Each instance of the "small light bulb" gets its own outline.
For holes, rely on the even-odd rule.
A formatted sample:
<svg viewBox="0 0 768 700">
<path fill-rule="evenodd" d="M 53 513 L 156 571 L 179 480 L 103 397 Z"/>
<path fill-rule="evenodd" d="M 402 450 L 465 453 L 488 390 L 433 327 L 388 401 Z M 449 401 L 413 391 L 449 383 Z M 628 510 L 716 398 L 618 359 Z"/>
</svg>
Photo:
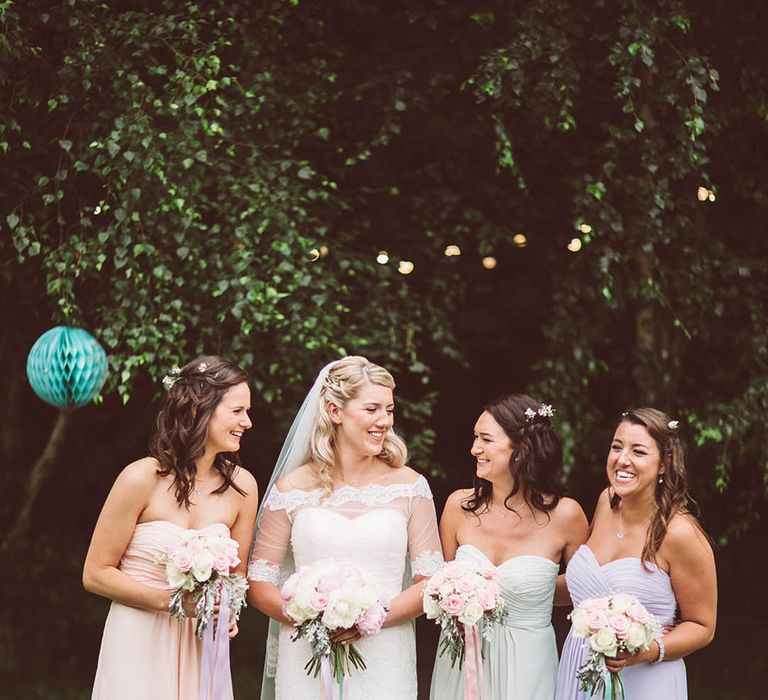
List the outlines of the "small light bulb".
<svg viewBox="0 0 768 700">
<path fill-rule="evenodd" d="M 389 261 L 389 254 L 384 250 L 380 250 L 376 258 L 377 263 L 384 265 Z"/>
<path fill-rule="evenodd" d="M 327 256 L 329 252 L 329 250 L 327 246 L 324 245 L 320 247 L 319 252 L 320 256 L 323 257 Z"/>
<path fill-rule="evenodd" d="M 398 266 L 398 272 L 405 275 L 410 274 L 414 269 L 414 263 L 410 261 L 405 260 L 401 260 Z"/>
<path fill-rule="evenodd" d="M 316 261 L 320 258 L 321 254 L 319 250 L 317 249 L 312 249 L 309 253 L 309 257 L 311 262 L 315 262 Z"/>
<path fill-rule="evenodd" d="M 709 198 L 710 192 L 706 187 L 700 186 L 697 191 L 697 197 L 699 201 L 704 202 Z"/>
<path fill-rule="evenodd" d="M 487 256 L 482 259 L 482 264 L 485 269 L 491 270 L 497 267 L 497 259 L 491 256 Z"/>
<path fill-rule="evenodd" d="M 458 245 L 448 245 L 444 252 L 445 256 L 452 257 L 461 255 L 461 251 Z"/>
<path fill-rule="evenodd" d="M 581 250 L 582 246 L 582 241 L 578 238 L 573 238 L 567 245 L 568 250 L 575 253 Z"/>
<path fill-rule="evenodd" d="M 580 232 L 586 234 L 591 233 L 592 229 L 591 225 L 584 223 L 582 223 L 578 228 Z"/>
<path fill-rule="evenodd" d="M 714 202 L 716 199 L 715 193 L 710 190 L 708 195 L 708 199 L 710 202 Z"/>
<path fill-rule="evenodd" d="M 513 238 L 513 243 L 519 247 L 525 247 L 527 244 L 527 237 L 521 233 L 517 233 Z"/>
</svg>

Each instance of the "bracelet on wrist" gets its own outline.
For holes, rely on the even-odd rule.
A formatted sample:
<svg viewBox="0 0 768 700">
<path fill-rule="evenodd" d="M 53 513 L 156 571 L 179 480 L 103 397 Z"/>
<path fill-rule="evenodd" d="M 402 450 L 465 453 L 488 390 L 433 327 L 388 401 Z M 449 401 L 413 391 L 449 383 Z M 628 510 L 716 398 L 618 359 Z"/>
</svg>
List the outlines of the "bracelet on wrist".
<svg viewBox="0 0 768 700">
<path fill-rule="evenodd" d="M 655 639 L 658 645 L 659 649 L 659 655 L 657 659 L 650 663 L 655 664 L 659 664 L 664 661 L 665 655 L 665 645 L 663 639 L 663 635 L 659 634 Z"/>
</svg>

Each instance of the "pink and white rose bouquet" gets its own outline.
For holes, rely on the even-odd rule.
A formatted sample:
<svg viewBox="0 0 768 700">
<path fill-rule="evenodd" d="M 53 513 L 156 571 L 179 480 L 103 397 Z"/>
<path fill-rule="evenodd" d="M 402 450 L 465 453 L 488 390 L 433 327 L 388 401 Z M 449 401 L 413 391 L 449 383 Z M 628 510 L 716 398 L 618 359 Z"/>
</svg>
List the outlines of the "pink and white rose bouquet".
<svg viewBox="0 0 768 700">
<path fill-rule="evenodd" d="M 647 610 L 634 595 L 623 593 L 614 593 L 606 597 L 584 600 L 569 616 L 572 623 L 572 635 L 584 639 L 589 652 L 586 662 L 578 669 L 577 674 L 581 690 L 593 696 L 600 690 L 603 699 L 608 691 L 611 700 L 624 697 L 623 685 L 619 674 L 607 671 L 605 657 L 614 657 L 619 652 L 635 653 L 648 649 L 661 630 L 661 625 Z"/>
<path fill-rule="evenodd" d="M 443 629 L 443 635 L 440 643 L 439 654 L 449 653 L 453 666 L 458 658 L 460 667 L 464 662 L 467 634 L 479 621 L 483 622 L 483 636 L 490 637 L 490 624 L 501 623 L 507 615 L 506 604 L 501 595 L 501 590 L 495 579 L 494 569 L 466 561 L 456 560 L 446 564 L 426 582 L 423 594 L 423 608 L 427 618 L 435 620 Z"/>
<path fill-rule="evenodd" d="M 237 553 L 239 546 L 238 542 L 222 534 L 191 529 L 184 534 L 177 545 L 157 560 L 166 565 L 166 576 L 169 586 L 174 590 L 169 603 L 169 613 L 181 622 L 187 617 L 182 603 L 184 594 L 191 593 L 197 620 L 195 632 L 198 637 L 202 637 L 205 629 L 214 618 L 214 605 L 221 600 L 223 592 L 231 615 L 237 620 L 245 602 L 247 583 L 246 578 L 231 573 L 231 569 L 241 563 Z"/>
<path fill-rule="evenodd" d="M 362 570 L 347 562 L 321 561 L 310 567 L 304 565 L 286 581 L 281 590 L 284 613 L 293 620 L 296 628 L 291 640 L 306 638 L 311 648 L 311 657 L 304 668 L 315 677 L 322 673 L 324 682 L 328 673 L 340 684 L 348 673 L 350 662 L 356 669 L 366 669 L 365 660 L 353 645 L 342 645 L 331 640 L 331 633 L 336 630 L 356 627 L 363 636 L 375 635 L 381 628 L 387 612 L 380 600 L 370 579 Z"/>
</svg>

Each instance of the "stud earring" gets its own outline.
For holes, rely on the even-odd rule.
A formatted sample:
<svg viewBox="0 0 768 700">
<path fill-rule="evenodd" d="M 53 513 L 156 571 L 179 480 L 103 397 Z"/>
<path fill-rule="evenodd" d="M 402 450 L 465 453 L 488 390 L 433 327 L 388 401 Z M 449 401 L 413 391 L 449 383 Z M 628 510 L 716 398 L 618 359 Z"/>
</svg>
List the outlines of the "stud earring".
<svg viewBox="0 0 768 700">
<path fill-rule="evenodd" d="M 658 483 L 662 484 L 664 480 L 663 475 L 660 475 L 658 481 Z"/>
</svg>

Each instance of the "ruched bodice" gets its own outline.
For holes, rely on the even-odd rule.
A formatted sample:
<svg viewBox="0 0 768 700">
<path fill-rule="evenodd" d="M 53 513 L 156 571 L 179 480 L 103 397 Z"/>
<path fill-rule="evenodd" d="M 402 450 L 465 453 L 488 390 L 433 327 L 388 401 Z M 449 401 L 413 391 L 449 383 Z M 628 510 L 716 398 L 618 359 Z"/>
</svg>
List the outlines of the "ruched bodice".
<svg viewBox="0 0 768 700">
<path fill-rule="evenodd" d="M 485 554 L 473 544 L 463 544 L 457 549 L 456 559 L 489 566 L 495 570 L 496 578 L 508 607 L 509 613 L 503 625 L 493 625 L 483 640 L 483 673 L 484 697 L 490 700 L 553 700 L 558 657 L 551 622 L 553 600 L 559 565 L 547 558 L 531 555 L 521 555 L 509 559 L 495 567 Z M 459 700 L 464 698 L 463 671 L 458 665 L 452 667 L 449 657 L 441 656 L 436 659 L 430 696 L 431 700 Z"/>
<path fill-rule="evenodd" d="M 636 596 L 649 612 L 656 616 L 663 626 L 672 626 L 675 620 L 676 602 L 669 575 L 653 563 L 644 563 L 636 557 L 621 558 L 601 565 L 588 545 L 582 545 L 573 556 L 566 571 L 566 582 L 575 607 L 585 599 L 601 597 L 614 592 L 628 593 Z M 681 700 L 687 697 L 685 668 L 682 660 L 666 661 L 659 665 L 641 664 L 630 666 L 621 673 L 627 697 L 633 700 L 656 700 L 662 688 L 665 700 Z M 586 700 L 587 696 L 579 692 L 576 672 L 586 658 L 582 640 L 576 638 L 569 632 L 563 650 L 558 675 L 557 700 Z"/>
<path fill-rule="evenodd" d="M 201 650 L 201 641 L 194 636 L 194 620 L 187 620 L 181 624 L 167 613 L 140 609 L 113 602 L 106 621 L 92 696 L 93 700 L 185 700 L 198 697 Z M 169 588 L 165 573 L 165 565 L 159 561 L 160 556 L 168 553 L 188 530 L 169 521 L 157 520 L 137 524 L 131 539 L 118 565 L 121 571 L 139 583 L 156 588 Z M 217 523 L 197 531 L 213 531 L 229 536 L 229 529 L 225 524 Z M 227 696 L 232 697 L 230 687 Z"/>
</svg>

